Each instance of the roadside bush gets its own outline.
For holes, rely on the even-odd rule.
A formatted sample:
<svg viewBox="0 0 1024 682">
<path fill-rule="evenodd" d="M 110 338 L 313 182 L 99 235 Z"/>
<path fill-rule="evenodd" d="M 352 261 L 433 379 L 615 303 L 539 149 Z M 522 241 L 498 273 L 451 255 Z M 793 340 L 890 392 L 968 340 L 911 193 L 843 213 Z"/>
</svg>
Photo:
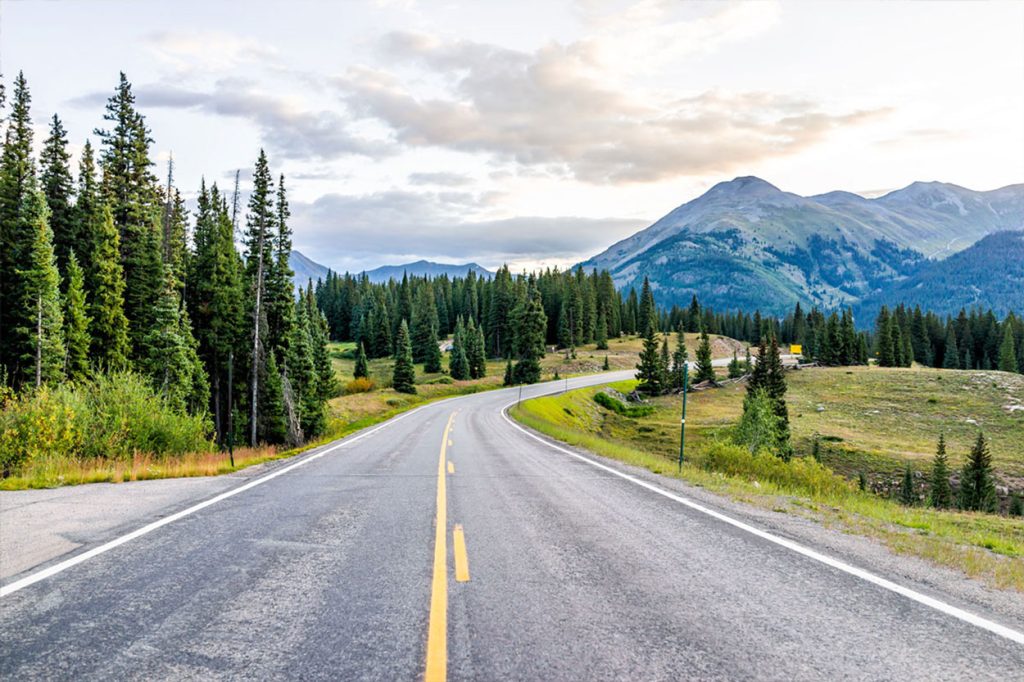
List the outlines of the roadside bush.
<svg viewBox="0 0 1024 682">
<path fill-rule="evenodd" d="M 211 428 L 208 417 L 180 414 L 169 407 L 144 378 L 132 373 L 118 373 L 110 375 L 101 375 L 90 381 L 76 385 L 68 383 L 55 388 L 44 387 L 34 391 L 26 391 L 5 401 L 0 416 L 0 467 L 5 475 L 15 474 L 37 459 L 48 458 L 84 459 L 89 458 L 130 459 L 138 453 L 158 457 L 212 451 L 213 445 L 208 438 Z"/>
<path fill-rule="evenodd" d="M 706 470 L 753 480 L 768 481 L 790 492 L 801 491 L 810 495 L 820 495 L 832 498 L 844 496 L 852 491 L 851 485 L 843 478 L 835 474 L 827 467 L 809 458 L 798 458 L 788 462 L 772 455 L 751 453 L 747 448 L 733 443 L 717 442 L 710 444 L 699 458 L 700 465 Z"/>
<path fill-rule="evenodd" d="M 374 382 L 370 379 L 366 377 L 359 377 L 348 382 L 345 386 L 344 391 L 346 395 L 369 392 L 375 388 Z"/>
<path fill-rule="evenodd" d="M 628 406 L 607 393 L 601 391 L 594 394 L 594 400 L 600 405 L 621 415 L 633 418 L 638 418 L 648 416 L 653 413 L 655 408 L 650 405 L 644 405 Z"/>
</svg>

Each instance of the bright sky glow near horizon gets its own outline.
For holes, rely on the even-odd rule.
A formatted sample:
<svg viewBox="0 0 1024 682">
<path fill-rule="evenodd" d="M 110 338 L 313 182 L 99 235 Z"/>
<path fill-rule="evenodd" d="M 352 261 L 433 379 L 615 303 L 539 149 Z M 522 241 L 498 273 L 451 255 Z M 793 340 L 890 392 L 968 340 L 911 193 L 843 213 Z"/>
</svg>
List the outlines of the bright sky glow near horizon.
<svg viewBox="0 0 1024 682">
<path fill-rule="evenodd" d="M 920 180 L 942 180 L 982 191 L 1024 181 L 1024 2 L 619 2 L 612 0 L 485 2 L 370 1 L 366 2 L 131 2 L 124 0 L 41 2 L 0 0 L 0 70 L 7 85 L 20 69 L 30 82 L 38 150 L 53 112 L 62 116 L 75 152 L 102 122 L 103 105 L 124 70 L 134 86 L 139 107 L 153 131 L 155 157 L 161 166 L 173 152 L 178 187 L 193 198 L 202 176 L 230 190 L 235 168 L 250 169 L 261 146 L 267 149 L 273 172 L 286 174 L 292 204 L 295 248 L 328 267 L 354 271 L 419 259 L 521 268 L 572 264 L 602 250 L 721 181 L 754 174 L 785 190 L 807 195 L 842 189 L 872 195 Z"/>
</svg>

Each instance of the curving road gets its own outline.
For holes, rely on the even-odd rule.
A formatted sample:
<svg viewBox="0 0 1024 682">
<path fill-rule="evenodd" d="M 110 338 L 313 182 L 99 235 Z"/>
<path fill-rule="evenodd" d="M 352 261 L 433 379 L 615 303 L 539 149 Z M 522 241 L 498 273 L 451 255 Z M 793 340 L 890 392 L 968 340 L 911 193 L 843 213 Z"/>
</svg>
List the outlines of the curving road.
<svg viewBox="0 0 1024 682">
<path fill-rule="evenodd" d="M 434 403 L 292 460 L 205 503 L 162 517 L 135 538 L 83 548 L 11 577 L 0 600 L 0 679 L 423 679 L 779 679 L 1020 679 L 1024 674 L 1024 639 L 1020 626 L 925 587 L 863 568 L 758 526 L 757 520 L 690 501 L 685 487 L 552 445 L 508 421 L 502 410 L 518 396 L 513 388 Z M 622 373 L 568 380 L 570 389 L 630 376 Z M 560 382 L 526 388 L 524 397 L 563 390 Z"/>
</svg>

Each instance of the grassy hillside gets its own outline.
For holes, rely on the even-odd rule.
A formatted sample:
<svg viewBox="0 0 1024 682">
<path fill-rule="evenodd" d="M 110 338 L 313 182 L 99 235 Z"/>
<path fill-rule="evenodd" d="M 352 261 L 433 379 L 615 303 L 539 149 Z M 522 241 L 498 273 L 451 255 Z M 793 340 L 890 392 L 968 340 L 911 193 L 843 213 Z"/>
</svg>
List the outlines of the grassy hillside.
<svg viewBox="0 0 1024 682">
<path fill-rule="evenodd" d="M 798 455 L 808 454 L 815 434 L 822 434 L 824 467 L 803 455 L 789 464 L 770 456 L 751 456 L 744 449 L 724 444 L 742 409 L 742 385 L 691 394 L 687 417 L 687 462 L 679 475 L 697 484 L 772 510 L 805 516 L 846 531 L 878 537 L 896 552 L 912 554 L 955 568 L 999 586 L 1024 591 L 1024 524 L 1021 520 L 991 515 L 937 511 L 921 506 L 909 508 L 885 497 L 887 490 L 899 483 L 896 471 L 907 461 L 919 470 L 926 469 L 940 428 L 948 435 L 953 466 L 960 466 L 978 426 L 965 421 L 975 419 L 991 438 L 998 479 L 1020 490 L 1024 468 L 1024 412 L 1003 409 L 1014 400 L 1024 401 L 1024 378 L 995 372 L 939 372 L 935 370 L 813 369 L 788 374 L 793 431 Z M 527 425 L 559 439 L 664 475 L 675 476 L 679 442 L 679 396 L 655 398 L 652 415 L 634 419 L 601 407 L 592 398 L 601 388 L 595 387 L 528 401 L 512 414 Z M 858 491 L 853 479 L 863 469 L 878 493 Z M 633 381 L 614 386 L 624 392 L 632 389 Z M 925 495 L 925 478 L 918 479 L 920 494 Z"/>
</svg>

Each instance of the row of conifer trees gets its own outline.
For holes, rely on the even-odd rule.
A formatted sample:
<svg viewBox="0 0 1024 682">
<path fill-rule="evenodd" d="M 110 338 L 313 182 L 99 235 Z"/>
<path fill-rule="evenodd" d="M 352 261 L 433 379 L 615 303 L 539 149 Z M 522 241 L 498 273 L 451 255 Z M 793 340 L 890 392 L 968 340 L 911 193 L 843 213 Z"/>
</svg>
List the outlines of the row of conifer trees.
<svg viewBox="0 0 1024 682">
<path fill-rule="evenodd" d="M 55 113 L 35 164 L 29 87 L 22 73 L 15 78 L 0 158 L 0 371 L 9 390 L 28 391 L 65 382 L 85 383 L 99 373 L 136 372 L 146 377 L 170 410 L 209 415 L 216 440 L 224 444 L 230 427 L 239 442 L 298 443 L 326 429 L 325 401 L 338 391 L 327 350 L 328 326 L 316 303 L 312 287 L 295 294 L 290 266 L 291 232 L 284 176 L 273 180 L 265 153 L 259 152 L 244 218 L 236 179 L 232 193 L 202 182 L 195 216 L 190 216 L 173 177 L 173 162 L 168 163 L 166 182 L 154 176 L 149 127 L 137 108 L 131 86 L 123 72 L 96 131 L 97 149 L 86 139 L 76 173 L 72 173 L 67 131 Z M 236 247 L 240 230 L 243 253 Z"/>
</svg>

